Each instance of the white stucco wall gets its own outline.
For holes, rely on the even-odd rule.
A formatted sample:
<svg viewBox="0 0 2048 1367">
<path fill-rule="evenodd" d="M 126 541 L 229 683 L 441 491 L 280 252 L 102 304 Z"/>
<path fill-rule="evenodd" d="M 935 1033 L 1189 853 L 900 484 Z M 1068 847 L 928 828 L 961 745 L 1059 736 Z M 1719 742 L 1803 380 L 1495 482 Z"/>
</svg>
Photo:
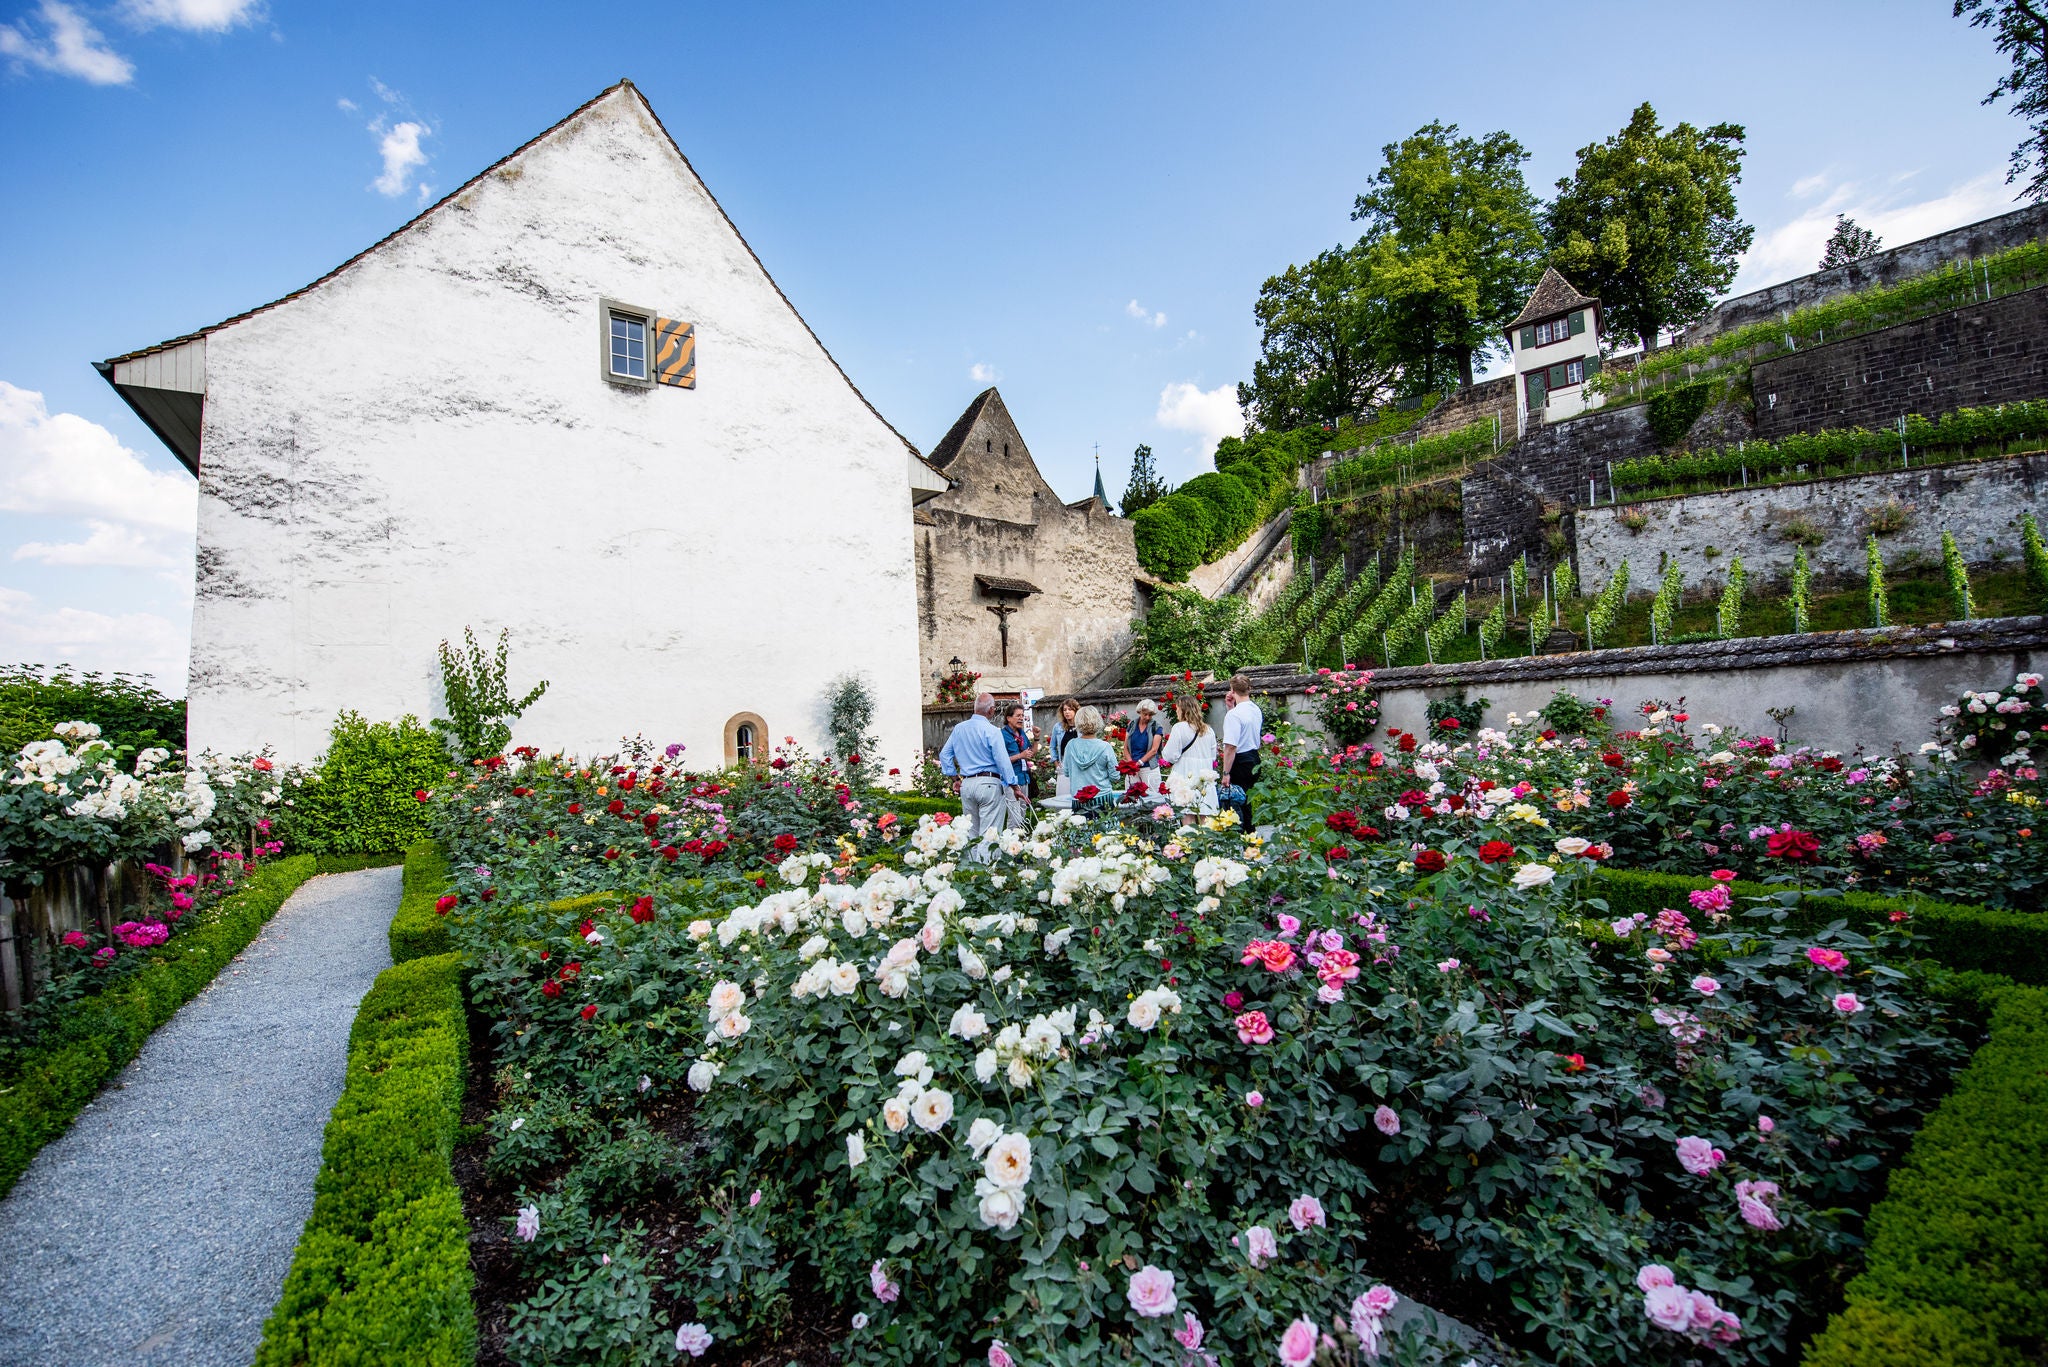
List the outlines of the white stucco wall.
<svg viewBox="0 0 2048 1367">
<path fill-rule="evenodd" d="M 1522 348 L 1519 328 L 1511 330 L 1509 337 L 1516 367 L 1515 379 L 1518 420 L 1525 412 L 1527 403 L 1526 376 L 1553 366 L 1598 355 L 1599 349 L 1599 322 L 1597 309 L 1591 304 L 1584 306 L 1587 326 L 1579 334 L 1532 348 Z M 1546 422 L 1556 422 L 1576 415 L 1586 410 L 1584 384 L 1550 390 L 1542 413 Z"/>
<path fill-rule="evenodd" d="M 908 765 L 919 743 L 918 653 L 904 446 L 833 366 L 630 88 L 616 90 L 375 252 L 309 293 L 210 335 L 189 714 L 193 744 L 225 750 L 272 745 L 293 760 L 317 755 L 340 708 L 383 719 L 439 709 L 436 643 L 472 625 L 486 641 L 511 628 L 513 684 L 552 683 L 517 728 L 517 741 L 594 752 L 635 733 L 687 744 L 693 765 L 719 764 L 725 719 L 748 710 L 817 751 L 823 748 L 826 683 L 844 671 L 864 673 L 875 691 L 885 759 Z M 696 322 L 698 388 L 619 389 L 600 375 L 600 296 Z"/>
</svg>

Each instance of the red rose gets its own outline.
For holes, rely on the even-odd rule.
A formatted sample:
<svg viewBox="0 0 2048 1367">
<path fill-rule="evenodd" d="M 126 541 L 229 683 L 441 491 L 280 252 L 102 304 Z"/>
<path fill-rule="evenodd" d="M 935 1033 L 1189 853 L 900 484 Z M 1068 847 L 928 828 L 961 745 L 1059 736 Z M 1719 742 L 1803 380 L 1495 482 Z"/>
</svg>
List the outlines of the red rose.
<svg viewBox="0 0 2048 1367">
<path fill-rule="evenodd" d="M 1349 859 L 1351 855 L 1351 851 L 1343 845 L 1338 845 L 1332 847 L 1327 853 L 1327 859 L 1331 862 L 1338 862 Z"/>
<path fill-rule="evenodd" d="M 1095 785 L 1087 785 L 1073 794 L 1073 800 L 1077 802 L 1085 802 L 1091 800 L 1099 795 L 1100 789 Z"/>
<path fill-rule="evenodd" d="M 437 913 L 445 915 L 457 905 L 457 897 L 451 894 L 442 896 L 436 900 L 435 907 Z"/>
<path fill-rule="evenodd" d="M 846 762 L 851 765 L 858 765 L 862 763 L 862 758 L 857 752 L 846 756 Z"/>
<path fill-rule="evenodd" d="M 1618 753 L 1611 752 L 1601 755 L 1603 763 L 1612 768 L 1617 769 L 1623 768 L 1625 764 L 1624 757 Z"/>
<path fill-rule="evenodd" d="M 620 856 L 620 851 L 615 847 L 611 847 L 606 850 L 604 857 L 608 860 L 617 860 Z"/>
<path fill-rule="evenodd" d="M 1490 864 L 1504 862 L 1513 857 L 1516 851 L 1511 843 L 1499 840 L 1488 840 L 1479 848 L 1479 856 L 1484 863 Z"/>
<path fill-rule="evenodd" d="M 642 896 L 635 901 L 630 912 L 631 917 L 634 922 L 643 924 L 656 918 L 653 908 L 653 898 L 649 896 Z"/>
<path fill-rule="evenodd" d="M 1812 834 L 1798 830 L 1787 830 L 1773 833 L 1767 839 L 1767 849 L 1769 856 L 1796 862 L 1811 859 L 1817 854 L 1819 842 Z"/>
<path fill-rule="evenodd" d="M 728 847 L 725 842 L 714 839 L 705 842 L 702 848 L 702 858 L 708 862 L 725 853 Z"/>
<path fill-rule="evenodd" d="M 1673 720 L 1677 723 L 1682 725 L 1689 721 L 1689 714 L 1682 712 L 1673 714 Z"/>
<path fill-rule="evenodd" d="M 1416 747 L 1416 742 L 1414 736 L 1404 733 L 1400 738 L 1398 744 L 1400 750 L 1405 753 L 1413 752 Z"/>
<path fill-rule="evenodd" d="M 1446 857 L 1441 851 L 1431 848 L 1418 852 L 1414 859 L 1415 868 L 1426 873 L 1433 873 L 1441 871 L 1446 867 L 1447 861 Z"/>
<path fill-rule="evenodd" d="M 614 815 L 621 815 L 625 810 L 625 803 L 620 799 L 613 799 L 607 805 L 607 813 Z"/>
<path fill-rule="evenodd" d="M 1454 717 L 1445 717 L 1440 720 L 1439 725 L 1441 729 L 1454 731 L 1460 729 L 1461 724 L 1458 718 Z"/>
<path fill-rule="evenodd" d="M 524 787 L 515 787 L 512 791 L 514 796 L 519 797 L 523 797 L 530 796 L 534 790 Z"/>
<path fill-rule="evenodd" d="M 793 834 L 787 833 L 777 834 L 772 843 L 775 850 L 786 854 L 797 849 L 799 841 Z"/>
<path fill-rule="evenodd" d="M 582 1019 L 587 1022 L 593 1019 L 596 1014 L 598 1009 L 595 1003 L 585 1004 L 580 1013 Z"/>
<path fill-rule="evenodd" d="M 1494 790 L 1498 785 L 1494 780 L 1488 779 L 1482 779 L 1478 785 L 1479 789 L 1483 792 Z"/>
<path fill-rule="evenodd" d="M 430 793 L 424 789 L 417 789 L 414 795 L 418 802 L 424 803 L 430 801 Z"/>
<path fill-rule="evenodd" d="M 558 981 L 550 980 L 543 984 L 541 990 L 544 996 L 551 998 L 559 997 L 562 989 Z"/>
<path fill-rule="evenodd" d="M 494 886 L 483 890 L 480 895 L 482 900 L 487 902 L 493 899 L 496 894 L 496 890 Z"/>
<path fill-rule="evenodd" d="M 632 791 L 636 785 L 637 777 L 634 773 L 628 772 L 621 780 L 619 787 L 621 792 Z"/>
<path fill-rule="evenodd" d="M 891 767 L 887 772 L 889 776 L 898 776 L 900 773 L 900 769 Z"/>
<path fill-rule="evenodd" d="M 1117 772 L 1122 775 L 1132 775 L 1141 771 L 1141 765 L 1133 760 L 1126 759 L 1119 762 L 1117 766 Z"/>
<path fill-rule="evenodd" d="M 669 862 L 674 862 L 678 857 L 680 852 L 677 846 L 672 844 L 663 846 L 660 851 L 662 857 Z"/>
<path fill-rule="evenodd" d="M 1234 1012 L 1243 1004 L 1244 998 L 1243 993 L 1236 991 L 1231 991 L 1224 994 L 1223 1003 L 1227 1010 Z"/>
<path fill-rule="evenodd" d="M 1825 756 L 1819 762 L 1820 767 L 1826 772 L 1833 773 L 1841 771 L 1844 767 L 1843 762 L 1840 758 L 1833 756 Z"/>
<path fill-rule="evenodd" d="M 568 805 L 567 811 L 570 815 L 580 815 L 583 810 L 582 804 L 573 802 Z"/>
<path fill-rule="evenodd" d="M 770 768 L 777 770 L 781 770 L 787 767 L 787 761 L 783 758 L 779 756 L 770 761 Z"/>
<path fill-rule="evenodd" d="M 1553 729 L 1546 729 L 1540 733 L 1542 740 L 1551 741 L 1556 740 L 1558 733 Z"/>
<path fill-rule="evenodd" d="M 1631 800 L 1629 794 L 1624 790 L 1617 789 L 1609 794 L 1607 798 L 1607 803 L 1610 807 L 1617 810 L 1628 806 Z"/>
<path fill-rule="evenodd" d="M 1586 1068 L 1586 1062 L 1583 1054 L 1577 1053 L 1561 1055 L 1565 1062 L 1567 1071 L 1573 1073 L 1581 1072 Z"/>
<path fill-rule="evenodd" d="M 1451 808 L 1454 813 L 1464 810 L 1467 800 L 1460 794 L 1451 794 L 1446 797 L 1445 801 Z"/>
<path fill-rule="evenodd" d="M 1409 789 L 1403 792 L 1400 796 L 1399 801 L 1401 805 L 1412 808 L 1425 807 L 1431 803 L 1428 795 L 1418 790 Z"/>
</svg>

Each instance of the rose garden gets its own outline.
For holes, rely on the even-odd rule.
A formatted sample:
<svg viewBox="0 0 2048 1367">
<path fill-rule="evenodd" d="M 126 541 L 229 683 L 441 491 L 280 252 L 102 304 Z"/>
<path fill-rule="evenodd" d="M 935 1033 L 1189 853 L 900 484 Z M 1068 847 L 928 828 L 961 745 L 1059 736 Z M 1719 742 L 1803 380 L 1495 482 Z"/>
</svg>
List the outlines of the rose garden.
<svg viewBox="0 0 2048 1367">
<path fill-rule="evenodd" d="M 2036 675 L 1959 698 L 1917 756 L 1828 755 L 1695 722 L 1681 703 L 1559 696 L 1526 717 L 1448 705 L 1425 735 L 1377 731 L 1369 676 L 1335 674 L 1274 735 L 1248 830 L 1231 815 L 1194 822 L 1152 793 L 1044 818 L 978 846 L 944 800 L 906 796 L 859 756 L 815 758 L 785 744 L 763 763 L 709 771 L 648 742 L 605 756 L 415 751 L 419 787 L 376 795 L 415 828 L 387 971 L 361 1004 L 312 1212 L 257 1361 L 1069 1363 L 2025 1363 L 2045 1342 L 2038 1164 L 2048 1141 L 2048 943 L 2040 775 L 2028 750 L 2044 698 Z M 81 722 L 22 748 L 0 804 L 17 866 L 178 850 L 184 872 L 151 862 L 157 888 L 107 935 L 70 934 L 0 1058 L 9 1182 L 94 1092 L 108 1065 L 80 1052 L 179 973 L 189 996 L 280 901 L 315 868 L 317 794 L 346 775 L 116 746 Z"/>
</svg>

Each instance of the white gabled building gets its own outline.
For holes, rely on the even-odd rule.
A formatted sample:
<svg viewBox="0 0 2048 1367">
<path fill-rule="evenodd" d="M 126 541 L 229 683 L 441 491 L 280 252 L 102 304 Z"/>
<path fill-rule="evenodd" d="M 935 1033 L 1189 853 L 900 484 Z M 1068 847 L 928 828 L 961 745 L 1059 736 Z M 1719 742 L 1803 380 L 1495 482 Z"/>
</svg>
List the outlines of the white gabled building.
<svg viewBox="0 0 2048 1367">
<path fill-rule="evenodd" d="M 313 285 L 197 333 L 101 363 L 101 372 L 198 478 L 200 492 L 189 716 L 192 745 L 234 752 L 272 744 L 294 761 L 316 755 L 341 708 L 379 719 L 441 710 L 436 644 L 472 625 L 483 638 L 511 628 L 513 684 L 552 683 L 517 729 L 519 740 L 596 751 L 634 733 L 685 744 L 698 767 L 793 735 L 815 752 L 825 747 L 826 683 L 846 671 L 865 675 L 875 692 L 884 758 L 907 768 L 920 745 L 919 645 L 909 506 L 949 486 L 856 390 L 762 266 L 635 87 L 622 81 Z"/>
<path fill-rule="evenodd" d="M 1515 362 L 1518 432 L 1525 432 L 1531 420 L 1556 421 L 1583 412 L 1586 406 L 1583 383 L 1600 369 L 1600 310 L 1598 300 L 1580 294 L 1558 271 L 1547 267 L 1521 313 L 1507 329 L 1507 339 Z"/>
</svg>

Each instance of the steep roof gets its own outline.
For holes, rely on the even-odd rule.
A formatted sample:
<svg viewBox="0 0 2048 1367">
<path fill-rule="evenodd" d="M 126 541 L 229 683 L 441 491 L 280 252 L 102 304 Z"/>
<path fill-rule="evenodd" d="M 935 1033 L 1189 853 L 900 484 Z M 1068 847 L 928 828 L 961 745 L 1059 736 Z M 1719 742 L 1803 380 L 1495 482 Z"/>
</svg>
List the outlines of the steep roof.
<svg viewBox="0 0 2048 1367">
<path fill-rule="evenodd" d="M 859 390 L 780 287 L 664 125 L 646 97 L 629 77 L 620 79 L 541 132 L 491 164 L 389 234 L 296 291 L 188 334 L 95 363 L 96 369 L 112 382 L 112 366 L 188 343 L 282 305 L 326 284 L 444 209 L 477 184 L 567 126 L 607 98 L 624 89 L 638 100 L 686 169 L 697 182 L 773 288 L 859 400 L 903 444 L 912 457 L 932 465 Z"/>
<path fill-rule="evenodd" d="M 1546 267 L 1542 276 L 1521 313 L 1509 326 L 1510 330 L 1526 323 L 1568 312 L 1575 309 L 1597 304 L 1597 299 L 1582 295 L 1553 267 Z"/>
<path fill-rule="evenodd" d="M 969 432 L 991 401 L 999 398 L 996 388 L 992 386 L 977 395 L 926 457 L 927 462 L 941 471 L 960 452 Z"/>
</svg>

